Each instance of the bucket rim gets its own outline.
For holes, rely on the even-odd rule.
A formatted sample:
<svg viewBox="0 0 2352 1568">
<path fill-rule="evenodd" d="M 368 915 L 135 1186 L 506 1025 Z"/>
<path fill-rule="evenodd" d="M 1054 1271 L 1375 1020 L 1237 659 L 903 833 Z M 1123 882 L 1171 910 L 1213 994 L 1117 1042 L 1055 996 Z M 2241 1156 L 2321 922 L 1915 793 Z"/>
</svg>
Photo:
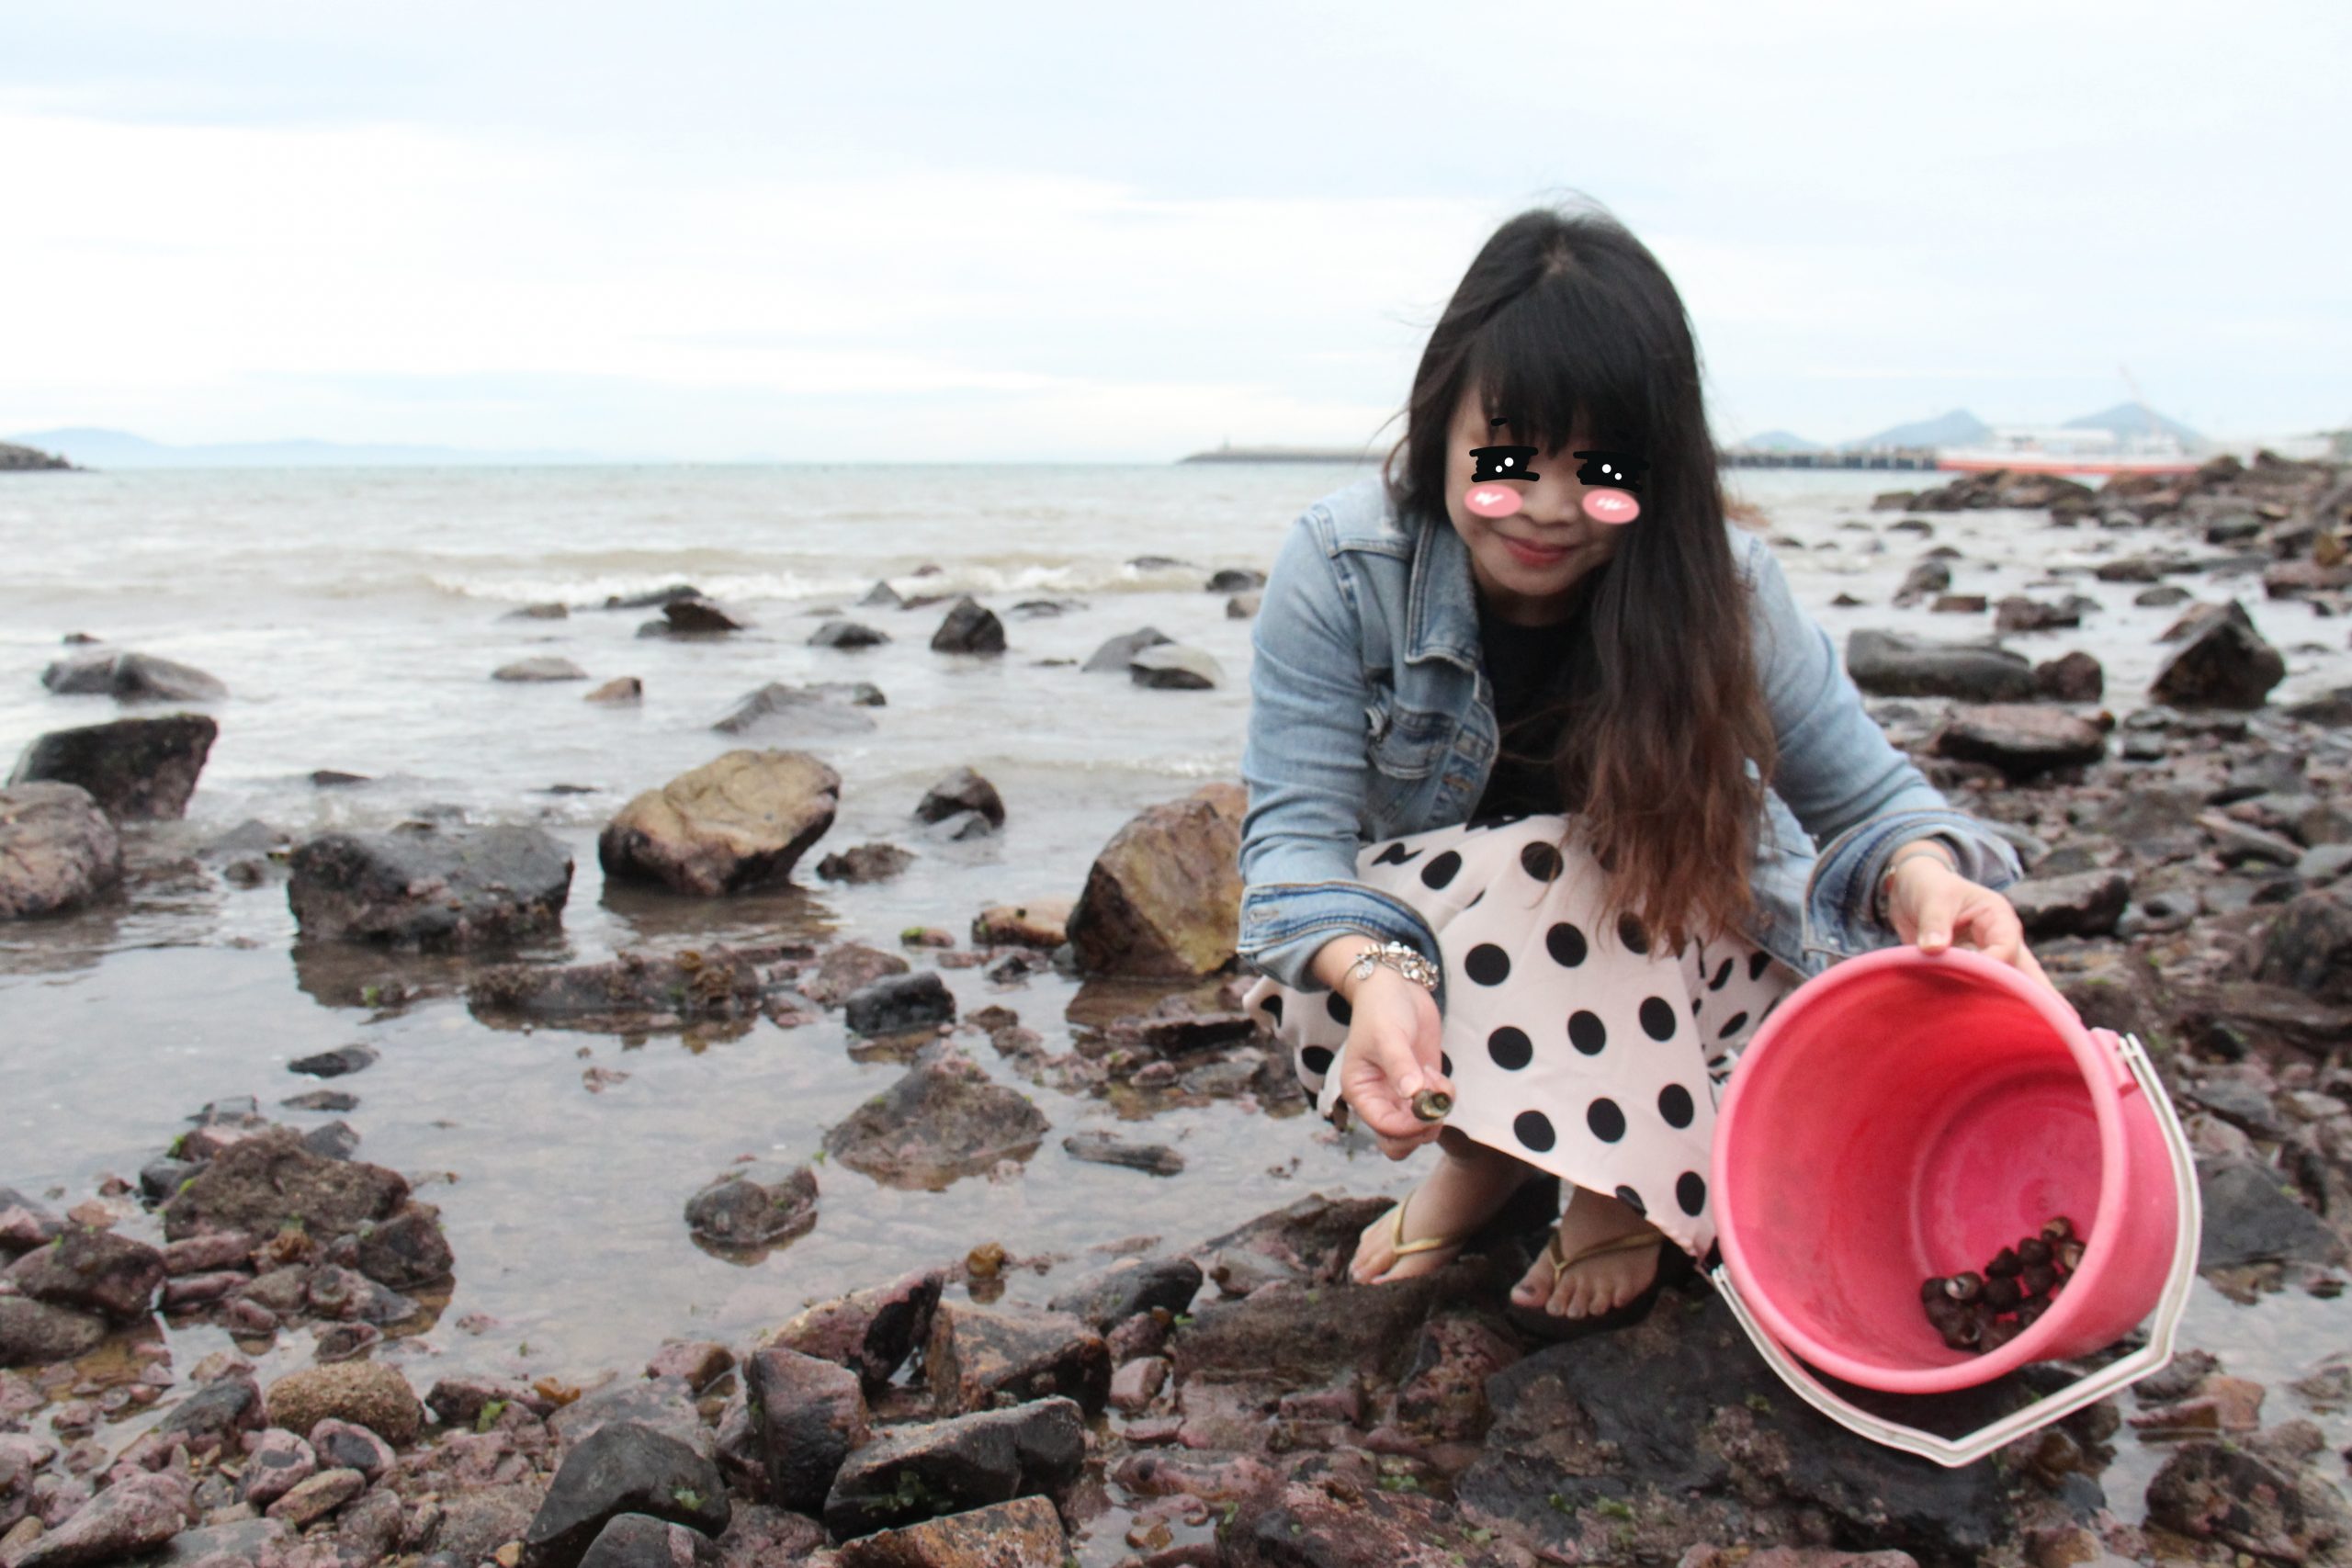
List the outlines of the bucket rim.
<svg viewBox="0 0 2352 1568">
<path fill-rule="evenodd" d="M 1856 955 L 1820 972 L 1773 1010 L 1744 1051 L 1719 1110 L 1711 1168 L 1718 1243 L 1724 1266 L 1770 1336 L 1800 1359 L 1845 1382 L 1887 1393 L 1928 1394 L 1977 1386 L 2042 1357 L 2088 1306 L 2063 1293 L 2041 1319 L 1999 1348 L 1942 1366 L 1891 1365 L 1844 1352 L 1807 1333 L 1783 1314 L 1759 1284 L 1740 1233 L 1736 1185 L 1727 1180 L 1728 1151 L 1742 1120 L 1746 1087 L 1758 1080 L 1751 1067 L 1789 1034 L 1792 1017 L 1800 1020 L 1835 991 L 1888 969 L 1948 967 L 2007 993 L 2039 1014 L 2068 1048 L 2090 1092 L 2099 1139 L 2102 1179 L 2080 1269 L 2087 1272 L 2105 1261 L 2116 1247 L 2126 1183 L 2109 1176 L 2123 1169 L 2129 1149 L 2120 1097 L 2137 1085 L 2119 1057 L 2103 1046 L 2056 989 L 1976 951 L 1953 947 L 1933 954 L 1906 943 Z"/>
</svg>

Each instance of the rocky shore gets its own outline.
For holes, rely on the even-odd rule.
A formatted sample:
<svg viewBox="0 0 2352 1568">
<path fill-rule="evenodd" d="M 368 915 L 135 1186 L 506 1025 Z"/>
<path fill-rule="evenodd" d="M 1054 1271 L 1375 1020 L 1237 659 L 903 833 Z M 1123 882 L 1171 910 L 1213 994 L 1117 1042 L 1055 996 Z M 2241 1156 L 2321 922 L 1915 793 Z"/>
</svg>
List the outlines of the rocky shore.
<svg viewBox="0 0 2352 1568">
<path fill-rule="evenodd" d="M 290 1126 L 253 1100 L 216 1100 L 157 1138 L 148 1164 L 91 1190 L 0 1192 L 0 1568 L 129 1562 L 259 1568 L 632 1568 L 636 1564 L 983 1565 L 1749 1563 L 2352 1562 L 2343 1453 L 2352 1352 L 2317 1343 L 2269 1387 L 2200 1354 L 1977 1465 L 1949 1472 L 1851 1438 L 1778 1385 L 1702 1283 L 1669 1287 L 1637 1326 L 1566 1344 L 1532 1341 L 1498 1310 L 1549 1218 L 1537 1188 L 1442 1274 L 1390 1287 L 1348 1284 L 1343 1263 L 1385 1200 L 1319 1192 L 1219 1234 L 1129 1236 L 1068 1257 L 1003 1238 L 900 1266 L 731 1342 L 649 1324 L 640 1364 L 520 1382 L 458 1375 L 414 1384 L 392 1348 L 438 1324 L 465 1269 L 418 1178 L 368 1161 L 352 1121 Z M 2236 1300 L 2339 1294 L 2352 1236 L 2352 688 L 2281 709 L 2269 701 L 2294 652 L 2267 644 L 2236 600 L 2298 597 L 2329 616 L 2352 604 L 2352 482 L 2341 468 L 2265 460 L 2096 490 L 1995 474 L 1886 501 L 1872 545 L 1918 556 L 1898 595 L 1990 626 L 1950 642 L 1857 631 L 1847 658 L 1882 722 L 1940 786 L 2013 839 L 2030 875 L 2013 893 L 2043 964 L 2088 1022 L 2135 1033 L 2153 1049 L 2199 1151 L 2206 1280 Z M 1145 809 L 1110 840 L 1069 897 L 944 912 L 899 942 L 684 941 L 584 964 L 517 956 L 561 928 L 574 865 L 541 829 L 432 823 L 291 840 L 253 823 L 204 857 L 228 885 L 284 889 L 305 946 L 449 961 L 350 971 L 368 1007 L 397 1009 L 446 984 L 486 1023 L 718 1039 L 837 1019 L 854 1056 L 903 1072 L 826 1134 L 821 1158 L 910 1195 L 1012 1178 L 1056 1129 L 1004 1077 L 1118 1106 L 1128 1132 L 1069 1134 L 1074 1157 L 1170 1176 L 1185 1160 L 1148 1126 L 1159 1108 L 1217 1099 L 1295 1113 L 1295 1080 L 1240 1010 L 1232 953 L 1240 792 L 1221 784 Z M 184 811 L 219 728 L 210 715 L 170 712 L 40 737 L 0 795 L 0 914 L 26 919 L 143 895 L 147 826 Z M 711 902 L 816 875 L 848 882 L 903 874 L 910 851 L 889 841 L 822 849 L 849 779 L 810 750 L 741 747 L 628 801 L 596 840 L 605 877 Z M 677 1220 L 703 1248 L 742 1258 L 790 1247 L 821 1220 L 815 1159 L 697 1171 Z M 1990 598 L 1949 592 L 1966 556 L 1934 543 L 1939 515 L 2025 505 L 2100 563 Z M 2148 691 L 2109 690 L 2101 612 L 2155 593 L 2182 611 Z M 217 700 L 202 671 L 84 650 L 50 671 L 125 702 Z M 1002 830 L 1006 804 L 985 777 L 957 767 L 910 807 L 912 842 L 960 841 Z M 293 1065 L 317 1083 L 279 1108 L 349 1117 L 370 1049 L 352 1044 Z M 862 693 L 755 692 L 741 710 L 847 727 L 876 722 Z M 969 598 L 945 607 L 932 643 L 944 658 L 994 658 L 1004 624 Z M 684 587 L 624 608 L 661 607 L 647 635 L 723 637 L 733 617 Z M 1971 1426 L 2081 1370 L 2043 1366 L 1932 1413 Z M 1147 688 L 1186 668 L 1143 631 L 1100 656 Z M 1049 973 L 1083 980 L 1065 1018 L 1022 1020 L 1022 985 Z M 942 972 L 979 969 L 1006 999 L 960 1008 Z M 2110 1489 L 2125 1446 L 2161 1456 L 2133 1496 Z M 177 1367 L 172 1344 L 202 1333 L 232 1346 Z M 586 1067 L 591 1093 L 628 1074 Z"/>
<path fill-rule="evenodd" d="M 66 470 L 74 466 L 62 457 L 34 448 L 0 441 L 0 472 L 22 471 Z"/>
</svg>

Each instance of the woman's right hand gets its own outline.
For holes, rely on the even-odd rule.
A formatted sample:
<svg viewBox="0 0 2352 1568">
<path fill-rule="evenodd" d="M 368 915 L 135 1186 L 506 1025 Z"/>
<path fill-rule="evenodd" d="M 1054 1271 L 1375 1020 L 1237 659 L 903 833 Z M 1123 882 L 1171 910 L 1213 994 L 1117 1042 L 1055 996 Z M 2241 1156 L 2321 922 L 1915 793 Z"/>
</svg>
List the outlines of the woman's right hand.
<svg viewBox="0 0 2352 1568">
<path fill-rule="evenodd" d="M 1390 968 L 1375 967 L 1354 986 L 1349 998 L 1351 1013 L 1340 1077 L 1340 1095 L 1374 1134 L 1385 1155 L 1397 1160 L 1439 1136 L 1444 1123 L 1420 1120 L 1411 1110 L 1412 1096 L 1427 1088 L 1452 1093 L 1453 1087 L 1441 1071 L 1441 1015 L 1430 991 Z"/>
</svg>

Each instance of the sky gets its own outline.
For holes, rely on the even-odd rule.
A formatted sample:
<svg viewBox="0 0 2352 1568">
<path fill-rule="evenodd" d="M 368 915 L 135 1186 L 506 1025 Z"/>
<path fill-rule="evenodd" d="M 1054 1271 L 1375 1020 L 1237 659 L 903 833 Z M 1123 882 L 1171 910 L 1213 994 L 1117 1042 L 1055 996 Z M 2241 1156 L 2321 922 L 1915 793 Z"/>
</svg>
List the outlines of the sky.
<svg viewBox="0 0 2352 1568">
<path fill-rule="evenodd" d="M 1355 446 L 1393 438 L 1420 344 L 1480 243 L 1504 219 L 1543 200 L 1595 200 L 1645 240 L 1678 284 L 1696 327 L 1719 439 L 1779 428 L 1832 442 L 1963 405 L 1996 423 L 2055 422 L 2126 400 L 2125 368 L 2152 406 L 2215 437 L 2279 435 L 2352 424 L 2352 204 L 2344 200 L 2352 9 L 2339 5 L 2009 4 L 1541 5 L 936 5 L 269 4 L 15 0 L 0 12 L 0 432 L 96 424 L 178 444 L 306 438 L 689 460 L 1159 461 L 1229 442 Z"/>
</svg>

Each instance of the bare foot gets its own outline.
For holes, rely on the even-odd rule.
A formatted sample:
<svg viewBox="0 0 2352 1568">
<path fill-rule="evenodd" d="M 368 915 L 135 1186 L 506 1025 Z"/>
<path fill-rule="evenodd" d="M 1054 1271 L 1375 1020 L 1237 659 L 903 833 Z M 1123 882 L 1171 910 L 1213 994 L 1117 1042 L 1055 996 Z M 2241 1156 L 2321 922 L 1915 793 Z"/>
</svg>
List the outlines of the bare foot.
<svg viewBox="0 0 2352 1568">
<path fill-rule="evenodd" d="M 1532 1169 L 1520 1161 L 1464 1138 L 1449 1135 L 1442 1140 L 1438 1168 L 1402 1202 L 1404 1240 L 1408 1244 L 1426 1237 L 1460 1237 L 1451 1245 L 1399 1255 L 1396 1249 L 1397 1211 L 1385 1212 L 1364 1229 L 1349 1273 L 1356 1283 L 1377 1283 L 1416 1277 L 1441 1269 L 1460 1253 L 1462 1243 L 1498 1209 Z"/>
<path fill-rule="evenodd" d="M 1573 1319 L 1602 1314 L 1634 1301 L 1656 1278 L 1659 1258 L 1658 1246 L 1629 1246 L 1577 1261 L 1555 1278 L 1550 1255 L 1542 1253 L 1510 1294 L 1514 1303 Z M 1577 1187 L 1558 1227 L 1560 1255 L 1572 1260 L 1586 1250 L 1622 1239 L 1647 1236 L 1663 1245 L 1663 1236 L 1640 1215 L 1616 1198 Z"/>
</svg>

